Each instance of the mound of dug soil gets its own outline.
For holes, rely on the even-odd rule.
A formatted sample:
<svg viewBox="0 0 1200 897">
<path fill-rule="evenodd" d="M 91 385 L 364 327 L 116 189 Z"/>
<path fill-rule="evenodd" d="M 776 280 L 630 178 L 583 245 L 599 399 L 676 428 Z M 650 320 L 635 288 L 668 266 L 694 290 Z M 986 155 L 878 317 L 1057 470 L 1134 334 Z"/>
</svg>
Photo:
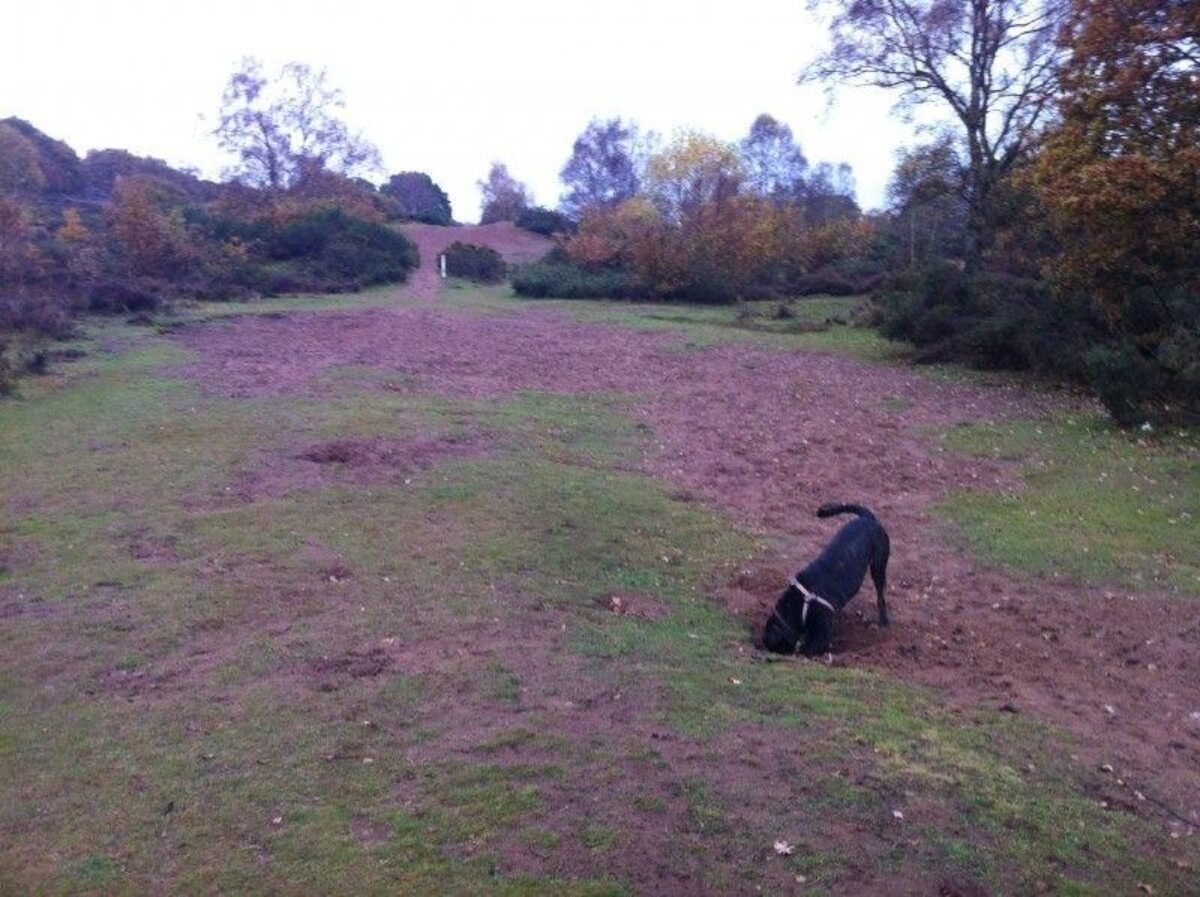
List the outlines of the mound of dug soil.
<svg viewBox="0 0 1200 897">
<path fill-rule="evenodd" d="M 321 465 L 341 465 L 351 468 L 370 468 L 381 467 L 409 470 L 426 468 L 442 459 L 470 454 L 478 444 L 478 437 L 452 434 L 405 442 L 379 438 L 364 440 L 345 439 L 315 444 L 301 453 L 300 458 Z"/>
</svg>

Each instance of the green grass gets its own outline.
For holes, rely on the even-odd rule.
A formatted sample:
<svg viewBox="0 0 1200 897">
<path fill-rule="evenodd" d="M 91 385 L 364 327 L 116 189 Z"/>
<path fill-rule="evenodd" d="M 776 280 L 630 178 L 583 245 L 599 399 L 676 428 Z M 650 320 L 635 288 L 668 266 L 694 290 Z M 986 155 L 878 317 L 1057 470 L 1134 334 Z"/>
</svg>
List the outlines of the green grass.
<svg viewBox="0 0 1200 897">
<path fill-rule="evenodd" d="M 580 322 L 677 333 L 684 349 L 696 349 L 727 342 L 748 343 L 786 349 L 806 349 L 847 354 L 866 361 L 881 362 L 903 357 L 904 348 L 885 339 L 872 329 L 853 326 L 850 321 L 863 300 L 857 297 L 805 297 L 792 302 L 758 301 L 734 305 L 708 305 L 600 300 L 531 300 L 516 296 L 508 286 L 492 287 L 458 284 L 444 294 L 451 306 L 478 313 L 499 314 L 535 309 L 555 312 Z M 782 319 L 775 313 L 785 304 L 792 315 Z"/>
<path fill-rule="evenodd" d="M 656 850 L 714 892 L 772 883 L 760 857 L 777 837 L 807 838 L 785 869 L 835 893 L 854 889 L 855 871 L 952 865 L 999 890 L 1124 887 L 1143 880 L 1164 893 L 1188 887 L 1144 822 L 1091 800 L 1062 733 L 988 711 L 955 715 L 930 694 L 881 675 L 819 664 L 762 662 L 746 650 L 749 631 L 713 597 L 713 588 L 760 549 L 752 534 L 631 468 L 648 436 L 626 412 L 633 396 L 526 393 L 485 401 L 380 390 L 380 372 L 350 366 L 325 373 L 315 394 L 233 400 L 207 396 L 177 373 L 190 357 L 155 330 L 101 321 L 84 358 L 0 406 L 1 600 L 10 611 L 0 635 L 0 892 L 137 893 L 141 892 L 619 894 L 642 890 L 610 873 L 627 850 Z M 299 450 L 330 438 L 466 433 L 488 434 L 479 452 L 406 475 L 363 482 L 334 471 L 246 501 L 235 488 L 265 465 L 304 465 Z M 668 309 L 571 302 L 569 312 L 609 323 L 677 330 L 684 341 L 767 339 L 792 348 L 824 335 L 777 332 L 773 317 L 747 329 L 726 309 Z M 846 845 L 825 832 L 872 828 L 901 799 L 909 821 L 903 839 L 844 864 Z M 745 770 L 739 751 L 765 737 L 778 753 L 748 754 L 747 765 L 798 753 L 810 778 L 780 804 L 762 786 L 776 769 Z M 1098 456 L 1155 457 L 1154 476 L 1176 485 L 1179 445 L 1141 446 L 1082 429 Z M 510 858 L 530 849 L 552 870 L 583 854 L 595 862 L 571 874 L 532 875 Z M 344 663 L 383 647 L 398 659 L 380 672 L 354 675 Z M 610 613 L 606 599 L 618 591 L 659 610 L 647 617 Z M 1045 434 L 1029 433 L 1012 451 L 1048 451 Z M 527 306 L 492 292 L 496 314 Z M 346 309 L 343 300 L 317 299 L 297 307 Z M 324 570 L 336 560 L 351 576 L 333 583 Z M 149 544 L 172 548 L 149 558 L 134 549 Z M 219 308 L 233 315 L 271 308 Z"/>
<path fill-rule="evenodd" d="M 963 426 L 946 433 L 945 444 L 954 450 L 1021 463 L 1024 483 L 1017 489 L 960 492 L 939 509 L 974 550 L 993 563 L 1036 573 L 1122 587 L 1157 587 L 1200 596 L 1200 444 L 1192 433 L 1147 436 L 1122 432 L 1099 417 L 1082 416 Z"/>
</svg>

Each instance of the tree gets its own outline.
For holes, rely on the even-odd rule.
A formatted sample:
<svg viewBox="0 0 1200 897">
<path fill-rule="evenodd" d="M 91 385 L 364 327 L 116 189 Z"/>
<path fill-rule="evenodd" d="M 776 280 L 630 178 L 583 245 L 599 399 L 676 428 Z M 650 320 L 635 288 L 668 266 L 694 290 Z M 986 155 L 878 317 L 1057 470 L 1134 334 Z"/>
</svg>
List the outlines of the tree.
<svg viewBox="0 0 1200 897">
<path fill-rule="evenodd" d="M 1061 123 L 1049 133 L 1033 167 L 1033 178 L 1060 247 L 1046 268 L 1061 296 L 1085 295 L 1098 304 L 1123 348 L 1111 349 L 1106 363 L 1113 392 L 1106 401 L 1119 419 L 1134 422 L 1143 412 L 1137 396 L 1130 395 L 1127 383 L 1148 382 L 1146 390 L 1170 394 L 1195 418 L 1200 415 L 1200 205 L 1200 4 L 1161 0 L 1074 0 L 1062 41 L 1070 53 L 1062 73 Z"/>
<path fill-rule="evenodd" d="M 503 221 L 516 221 L 532 203 L 528 188 L 510 174 L 505 164 L 494 161 L 485 180 L 477 182 L 482 194 L 482 205 L 481 224 L 487 224 Z"/>
<path fill-rule="evenodd" d="M 720 203 L 738 194 L 745 175 L 736 150 L 733 146 L 708 135 L 695 132 L 685 132 L 648 161 L 645 182 L 646 193 L 666 220 L 680 223 L 707 204 Z"/>
<path fill-rule="evenodd" d="M 806 219 L 810 224 L 819 225 L 859 218 L 861 211 L 855 199 L 855 180 L 852 167 L 847 163 L 832 164 L 823 161 L 813 168 L 811 174 L 803 184 L 798 198 Z"/>
<path fill-rule="evenodd" d="M 0 121 L 0 192 L 13 193 L 28 193 L 40 191 L 46 187 L 46 180 L 40 168 L 37 148 L 31 140 L 7 123 Z"/>
<path fill-rule="evenodd" d="M 900 225 L 897 234 L 910 268 L 943 255 L 957 236 L 960 242 L 965 215 L 962 202 L 963 166 L 952 138 L 946 134 L 932 142 L 901 151 L 887 190 L 889 204 Z"/>
<path fill-rule="evenodd" d="M 637 139 L 637 129 L 633 124 L 625 124 L 619 117 L 607 120 L 592 120 L 574 142 L 571 156 L 559 174 L 566 188 L 559 202 L 563 212 L 577 221 L 586 209 L 593 206 L 614 206 L 635 195 L 640 187 L 634 149 Z"/>
<path fill-rule="evenodd" d="M 214 132 L 222 148 L 238 156 L 237 177 L 254 186 L 276 190 L 287 188 L 309 173 L 327 171 L 349 175 L 377 169 L 380 163 L 378 150 L 360 135 L 352 133 L 338 114 L 345 104 L 341 91 L 329 86 L 326 72 L 294 61 L 284 66 L 274 80 L 267 77 L 257 59 L 246 57 L 230 79 L 223 95 L 218 124 Z"/>
<path fill-rule="evenodd" d="M 14 199 L 0 193 L 0 285 L 8 286 L 29 277 L 36 267 L 37 251 L 33 242 L 33 230 L 30 212 Z"/>
<path fill-rule="evenodd" d="M 426 223 L 447 226 L 453 222 L 450 201 L 447 194 L 426 173 L 413 171 L 395 174 L 379 190 L 396 201 L 403 216 Z"/>
<path fill-rule="evenodd" d="M 201 201 L 211 198 L 215 190 L 215 185 L 200 180 L 194 173 L 173 168 L 164 161 L 150 157 L 140 157 L 120 149 L 90 150 L 81 164 L 89 189 L 107 194 L 111 192 L 118 176 L 128 176 L 140 175 L 152 177 L 162 183 L 167 184 L 194 200 Z"/>
<path fill-rule="evenodd" d="M 11 117 L 0 121 L 0 125 L 6 126 L 28 140 L 36 150 L 38 168 L 45 182 L 44 191 L 52 193 L 74 194 L 84 189 L 86 185 L 80 161 L 74 150 L 63 141 L 53 139 L 26 121 L 15 117 Z"/>
<path fill-rule="evenodd" d="M 756 196 L 778 200 L 793 198 L 803 191 L 805 175 L 808 168 L 808 161 L 797 144 L 790 128 L 767 114 L 761 114 L 752 123 L 749 133 L 739 144 L 739 152 L 745 175 L 745 187 Z"/>
<path fill-rule="evenodd" d="M 1055 41 L 1065 10 L 1066 0 L 809 0 L 812 8 L 833 8 L 830 48 L 803 70 L 800 81 L 875 86 L 898 91 L 902 110 L 932 103 L 950 112 L 959 127 L 966 154 L 964 192 L 967 214 L 962 251 L 969 275 L 978 269 L 987 235 L 989 202 L 996 188 L 1026 152 L 1047 115 L 1055 95 L 1061 51 Z"/>
<path fill-rule="evenodd" d="M 178 210 L 167 208 L 160 191 L 161 187 L 145 176 L 121 176 L 116 179 L 111 203 L 106 212 L 108 227 L 107 235 L 113 257 L 122 273 L 138 276 L 170 278 L 182 271 L 194 259 L 195 253 Z"/>
</svg>

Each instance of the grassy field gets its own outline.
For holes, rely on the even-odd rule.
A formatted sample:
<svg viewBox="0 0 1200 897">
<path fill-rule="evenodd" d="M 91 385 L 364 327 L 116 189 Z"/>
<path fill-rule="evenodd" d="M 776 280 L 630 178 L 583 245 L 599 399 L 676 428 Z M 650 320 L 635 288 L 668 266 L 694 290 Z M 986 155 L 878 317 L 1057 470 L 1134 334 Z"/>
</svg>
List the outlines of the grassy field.
<svg viewBox="0 0 1200 897">
<path fill-rule="evenodd" d="M 411 391 L 393 374 L 345 366 L 301 394 L 235 399 L 204 393 L 180 371 L 192 360 L 167 332 L 115 322 L 89 323 L 85 357 L 49 377 L 23 380 L 20 399 L 0 403 L 0 771 L 0 893 L 373 893 L 626 894 L 656 886 L 680 891 L 837 893 L 948 880 L 1006 893 L 1195 893 L 1195 873 L 1180 868 L 1153 824 L 1094 800 L 1064 732 L 988 708 L 950 710 L 931 692 L 851 667 L 764 661 L 749 650 L 746 625 L 711 597 L 711 586 L 758 551 L 754 539 L 727 519 L 633 469 L 646 435 L 620 394 L 565 398 L 540 391 L 481 401 Z M 1030 488 L 1013 496 L 962 495 L 944 513 L 986 558 L 1041 570 L 1070 562 L 1071 546 L 1054 535 L 1066 518 L 1105 535 L 1096 548 L 1115 575 L 1195 590 L 1198 479 L 1193 447 L 1140 444 L 1086 421 L 957 430 L 947 438 L 956 449 L 1030 459 Z M 690 345 L 763 340 L 798 351 L 842 351 L 883 364 L 892 351 L 870 332 L 823 321 L 848 315 L 844 300 L 800 305 L 797 319 L 725 309 L 545 302 L 536 306 L 588 322 L 683 331 Z M 401 472 L 306 462 L 305 451 L 345 439 L 401 445 L 420 439 L 463 447 Z M 184 318 L 359 307 L 407 301 L 389 290 L 356 296 L 201 308 Z M 518 303 L 501 291 L 450 290 L 451 309 L 505 315 Z M 782 805 L 773 776 L 796 776 Z M 797 845 L 786 858 L 771 849 L 778 838 Z M 614 594 L 638 612 L 612 613 Z"/>
<path fill-rule="evenodd" d="M 1200 442 L 1194 432 L 1177 431 L 1160 434 L 1126 434 L 1099 416 L 1063 416 L 1056 418 L 970 425 L 945 434 L 948 447 L 975 455 L 1018 461 L 1024 466 L 1024 486 L 1011 492 L 963 492 L 940 508 L 968 544 L 987 559 L 1004 566 L 1096 582 L 1109 582 L 1137 588 L 1154 587 L 1200 595 Z"/>
</svg>

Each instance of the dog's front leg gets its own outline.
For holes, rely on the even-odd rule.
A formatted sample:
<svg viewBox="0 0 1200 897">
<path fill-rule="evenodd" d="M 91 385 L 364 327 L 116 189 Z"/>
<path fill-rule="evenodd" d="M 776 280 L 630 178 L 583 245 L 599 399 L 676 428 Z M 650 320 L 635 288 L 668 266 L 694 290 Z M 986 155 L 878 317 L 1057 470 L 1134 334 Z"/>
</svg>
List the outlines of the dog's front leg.
<svg viewBox="0 0 1200 897">
<path fill-rule="evenodd" d="M 800 646 L 799 653 L 806 657 L 821 656 L 830 652 L 833 628 L 833 620 L 832 615 L 826 612 L 810 613 L 803 641 Z"/>
</svg>

